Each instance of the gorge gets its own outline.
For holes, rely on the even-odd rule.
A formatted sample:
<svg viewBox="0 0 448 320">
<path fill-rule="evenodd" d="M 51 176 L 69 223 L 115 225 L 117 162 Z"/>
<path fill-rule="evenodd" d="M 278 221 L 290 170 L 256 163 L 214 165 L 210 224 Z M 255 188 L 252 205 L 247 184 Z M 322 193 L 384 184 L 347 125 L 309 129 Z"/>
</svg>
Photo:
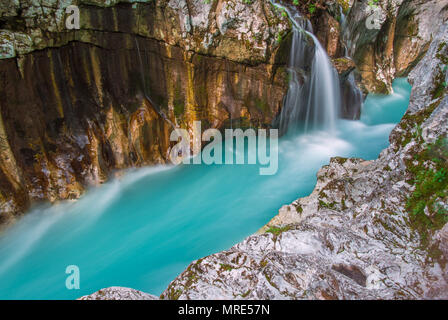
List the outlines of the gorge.
<svg viewBox="0 0 448 320">
<path fill-rule="evenodd" d="M 37 6 L 31 1 L 11 1 L 1 6 L 0 63 L 1 97 L 0 220 L 6 228 L 0 236 L 0 298 L 72 299 L 116 284 L 156 294 L 166 299 L 244 298 L 249 299 L 411 298 L 446 297 L 446 228 L 438 220 L 446 202 L 446 189 L 441 189 L 423 208 L 432 228 L 416 227 L 406 203 L 413 191 L 412 174 L 418 174 L 408 159 L 421 154 L 427 144 L 442 145 L 437 164 L 423 157 L 418 168 L 446 166 L 443 138 L 447 130 L 447 90 L 440 78 L 446 74 L 447 1 L 380 1 L 381 21 L 379 30 L 365 29 L 365 10 L 369 1 L 318 1 L 313 12 L 310 1 L 285 3 L 287 11 L 264 1 L 80 1 L 81 30 L 67 32 L 62 29 L 64 1 L 46 1 Z M 278 173 L 273 176 L 258 176 L 259 165 L 225 166 L 167 166 L 172 123 L 194 134 L 192 124 L 199 119 L 205 128 L 280 128 Z M 66 265 L 79 265 L 82 275 L 80 292 L 64 288 Z M 89 297 L 109 298 L 103 289 Z M 412 94 L 408 110 L 411 87 L 404 78 L 411 71 Z M 430 19 L 440 21 L 440 30 L 429 26 Z M 367 98 L 362 107 L 358 84 Z M 282 205 L 290 202 L 270 221 L 274 214 Z M 38 10 L 46 12 L 55 19 L 47 19 Z M 258 151 L 249 147 L 248 155 Z M 260 229 L 259 234 L 245 238 Z"/>
<path fill-rule="evenodd" d="M 333 156 L 355 156 L 373 160 L 387 144 L 387 137 L 393 127 L 393 123 L 379 123 L 374 120 L 367 125 L 367 118 L 373 116 L 375 103 L 385 99 L 389 102 L 384 108 L 388 114 L 395 113 L 395 121 L 400 118 L 408 102 L 409 88 L 404 79 L 395 87 L 398 91 L 394 97 L 367 99 L 366 122 L 341 120 L 337 126 L 339 132 L 334 135 L 321 131 L 281 138 L 279 142 L 279 171 L 273 176 L 259 176 L 259 165 L 183 165 L 176 167 L 143 168 L 126 174 L 96 189 L 89 190 L 86 195 L 76 202 L 56 204 L 48 208 L 37 208 L 8 230 L 0 241 L 0 281 L 2 285 L 0 296 L 7 298 L 75 298 L 112 285 L 126 286 L 159 295 L 172 279 L 184 269 L 191 261 L 229 247 L 265 225 L 279 207 L 309 193 L 316 182 L 315 172 Z M 66 290 L 65 285 L 65 267 L 72 264 L 79 266 L 81 273 L 81 290 Z M 40 267 L 36 278 L 31 278 L 36 267 Z"/>
</svg>

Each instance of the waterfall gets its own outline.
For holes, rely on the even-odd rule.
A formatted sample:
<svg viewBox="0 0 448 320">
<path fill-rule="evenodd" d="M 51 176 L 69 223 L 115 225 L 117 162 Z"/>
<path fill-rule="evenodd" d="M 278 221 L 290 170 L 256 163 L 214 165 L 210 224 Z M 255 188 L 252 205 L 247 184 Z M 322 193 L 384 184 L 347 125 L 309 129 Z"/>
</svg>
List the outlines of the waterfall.
<svg viewBox="0 0 448 320">
<path fill-rule="evenodd" d="M 293 25 L 292 43 L 288 67 L 289 85 L 288 91 L 285 98 L 283 107 L 277 120 L 281 135 L 294 130 L 302 130 L 306 132 L 315 129 L 320 128 L 331 131 L 335 130 L 335 124 L 338 117 L 341 103 L 339 79 L 336 71 L 333 67 L 325 50 L 312 32 L 312 28 L 310 22 L 302 17 L 296 12 L 293 16 L 289 9 L 274 2 L 272 3 L 286 11 Z M 310 46 L 309 41 L 313 41 L 314 49 L 311 59 L 307 59 L 308 51 L 310 51 Z M 310 65 L 311 65 L 310 71 L 306 72 Z"/>
<path fill-rule="evenodd" d="M 340 21 L 341 29 L 344 29 L 346 22 L 346 17 L 343 10 L 342 6 L 339 6 Z"/>
<path fill-rule="evenodd" d="M 342 43 L 344 51 L 344 56 L 347 57 L 348 55 L 348 51 L 347 46 L 343 38 L 344 38 L 343 36 L 346 25 L 347 20 L 345 14 L 344 14 L 342 6 L 339 6 L 340 22 L 340 29 L 342 41 Z"/>
</svg>

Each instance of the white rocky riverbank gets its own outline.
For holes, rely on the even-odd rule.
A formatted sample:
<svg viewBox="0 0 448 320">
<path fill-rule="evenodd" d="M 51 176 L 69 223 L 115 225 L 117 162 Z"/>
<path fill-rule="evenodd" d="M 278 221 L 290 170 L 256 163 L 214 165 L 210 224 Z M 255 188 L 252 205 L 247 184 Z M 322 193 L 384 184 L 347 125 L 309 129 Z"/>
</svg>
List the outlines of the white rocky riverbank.
<svg viewBox="0 0 448 320">
<path fill-rule="evenodd" d="M 229 249 L 192 262 L 168 287 L 161 295 L 161 299 L 432 299 L 448 299 L 448 224 L 428 227 L 411 218 L 409 201 L 416 194 L 418 171 L 435 169 L 436 163 L 421 156 L 439 140 L 442 154 L 434 155 L 447 169 L 448 97 L 447 87 L 448 25 L 446 19 L 436 34 L 425 56 L 411 72 L 409 79 L 413 86 L 409 110 L 390 135 L 390 146 L 382 152 L 377 160 L 333 158 L 329 164 L 318 171 L 318 181 L 312 195 L 297 200 L 281 209 L 266 227 Z M 436 221 L 436 215 L 447 211 L 447 196 L 444 188 L 435 202 L 442 211 L 435 212 L 430 201 L 423 203 L 425 220 Z"/>
<path fill-rule="evenodd" d="M 448 22 L 440 28 L 426 56 L 408 77 L 414 86 L 408 112 L 390 136 L 391 145 L 375 161 L 335 158 L 318 172 L 318 182 L 311 195 L 282 208 L 277 216 L 257 235 L 253 235 L 228 250 L 214 254 L 194 262 L 170 284 L 161 297 L 171 299 L 401 299 L 448 298 L 448 285 L 447 250 L 448 224 L 440 231 L 429 230 L 425 242 L 422 235 L 410 221 L 406 203 L 415 188 L 409 166 L 417 160 L 413 158 L 440 137 L 446 137 L 448 129 L 448 99 L 446 87 L 441 94 L 434 94 L 440 85 L 437 80 L 448 51 Z M 446 197 L 439 200 L 446 206 Z"/>
<path fill-rule="evenodd" d="M 407 113 L 391 134 L 390 145 L 375 161 L 335 158 L 318 172 L 318 182 L 312 194 L 280 209 L 279 214 L 256 235 L 251 236 L 229 249 L 195 261 L 168 286 L 161 296 L 162 299 L 426 299 L 431 298 L 448 299 L 448 224 L 440 229 L 429 229 L 425 235 L 411 222 L 406 203 L 415 190 L 411 167 L 416 165 L 417 158 L 429 145 L 448 135 L 448 98 L 446 86 L 440 90 L 440 76 L 448 51 L 448 22 L 440 28 L 425 57 L 408 77 L 413 85 L 410 105 Z M 429 205 L 424 209 L 429 218 L 433 218 Z M 432 166 L 431 162 L 423 162 L 423 170 Z M 438 201 L 446 207 L 447 199 L 442 197 Z"/>
</svg>

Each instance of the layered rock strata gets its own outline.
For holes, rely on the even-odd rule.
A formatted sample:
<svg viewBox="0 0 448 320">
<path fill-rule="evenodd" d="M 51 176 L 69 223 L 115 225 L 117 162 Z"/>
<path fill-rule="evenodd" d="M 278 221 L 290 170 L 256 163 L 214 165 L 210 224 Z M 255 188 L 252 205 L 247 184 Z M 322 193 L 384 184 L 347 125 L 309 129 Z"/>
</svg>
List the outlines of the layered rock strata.
<svg viewBox="0 0 448 320">
<path fill-rule="evenodd" d="M 0 94 L 1 98 L 0 129 L 1 144 L 0 173 L 0 221 L 6 223 L 36 201 L 78 198 L 86 186 L 104 182 L 113 170 L 166 162 L 170 146 L 169 136 L 173 125 L 191 130 L 193 121 L 201 121 L 203 129 L 233 127 L 268 127 L 280 107 L 287 88 L 285 65 L 289 50 L 286 35 L 290 29 L 289 21 L 266 1 L 253 1 L 250 5 L 239 1 L 129 1 L 10 1 L 0 4 Z M 80 12 L 80 30 L 67 30 L 65 9 L 70 4 L 78 4 Z"/>
<path fill-rule="evenodd" d="M 448 165 L 448 89 L 439 81 L 447 79 L 448 24 L 444 24 L 437 33 L 425 57 L 408 77 L 413 85 L 409 110 L 390 136 L 390 145 L 375 161 L 335 158 L 318 172 L 318 182 L 311 195 L 282 208 L 277 216 L 256 235 L 251 236 L 227 250 L 195 261 L 171 283 L 160 297 L 167 299 L 407 299 L 448 298 L 448 253 L 446 247 L 448 211 L 446 204 L 448 199 L 446 169 Z"/>
<path fill-rule="evenodd" d="M 392 93 L 392 82 L 395 77 L 407 76 L 424 55 L 434 37 L 438 27 L 448 20 L 448 0 L 378 0 L 374 6 L 370 0 L 355 1 L 348 14 L 343 34 L 343 38 L 349 54 L 355 61 L 361 83 L 365 92 Z"/>
</svg>

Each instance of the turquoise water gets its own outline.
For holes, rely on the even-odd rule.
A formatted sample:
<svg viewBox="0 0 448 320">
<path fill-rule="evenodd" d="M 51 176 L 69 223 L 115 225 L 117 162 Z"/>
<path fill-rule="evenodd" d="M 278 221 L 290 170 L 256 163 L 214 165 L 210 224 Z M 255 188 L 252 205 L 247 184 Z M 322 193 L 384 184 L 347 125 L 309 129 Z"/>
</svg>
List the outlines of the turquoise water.
<svg viewBox="0 0 448 320">
<path fill-rule="evenodd" d="M 230 247 L 256 231 L 273 217 L 281 206 L 310 193 L 315 185 L 317 170 L 333 156 L 351 156 L 373 159 L 387 146 L 389 133 L 405 112 L 409 101 L 410 85 L 402 78 L 394 82 L 395 94 L 390 96 L 369 96 L 364 106 L 361 121 L 339 120 L 336 134 L 318 131 L 305 135 L 281 138 L 279 144 L 279 170 L 275 176 L 259 176 L 257 165 L 185 165 L 174 167 L 155 167 L 132 170 L 100 187 L 89 190 L 80 200 L 36 208 L 0 236 L 0 299 L 73 299 L 105 287 L 114 286 L 130 287 L 158 295 L 193 260 Z M 68 265 L 77 265 L 80 270 L 80 290 L 68 290 L 65 286 L 66 277 L 65 270 Z"/>
</svg>

